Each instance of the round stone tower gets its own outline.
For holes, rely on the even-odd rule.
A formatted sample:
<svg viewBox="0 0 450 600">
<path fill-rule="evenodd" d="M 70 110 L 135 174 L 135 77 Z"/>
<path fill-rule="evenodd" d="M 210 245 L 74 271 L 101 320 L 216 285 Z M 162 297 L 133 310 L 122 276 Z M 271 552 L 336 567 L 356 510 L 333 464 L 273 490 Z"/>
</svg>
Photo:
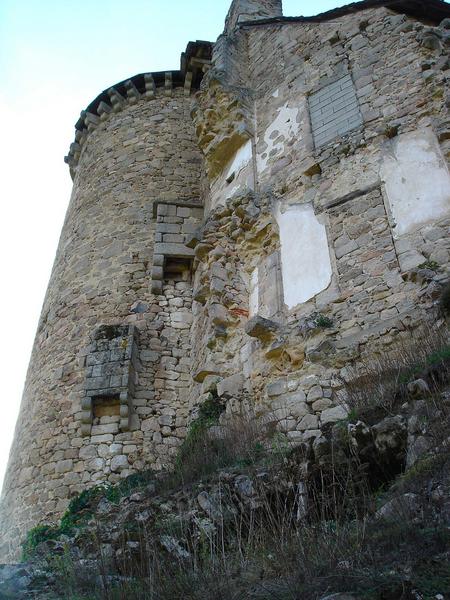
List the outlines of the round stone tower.
<svg viewBox="0 0 450 600">
<path fill-rule="evenodd" d="M 190 250 L 184 250 L 183 235 L 194 228 L 201 217 L 200 187 L 202 160 L 190 115 L 192 90 L 199 87 L 203 67 L 210 60 L 211 44 L 201 42 L 189 44 L 180 71 L 138 75 L 102 93 L 82 114 L 76 126 L 76 137 L 67 159 L 73 179 L 73 190 L 42 311 L 28 373 L 0 505 L 0 562 L 17 559 L 20 541 L 32 526 L 57 519 L 65 510 L 71 497 L 85 488 L 101 482 L 113 482 L 141 468 L 165 466 L 163 456 L 171 456 L 184 433 L 187 413 L 182 393 L 166 384 L 165 373 L 173 372 L 172 380 L 187 385 L 186 362 L 189 351 L 190 284 L 185 272 Z M 159 285 L 151 287 L 152 270 Z M 178 302 L 172 303 L 176 289 Z M 155 241 L 160 247 L 155 255 Z"/>
</svg>

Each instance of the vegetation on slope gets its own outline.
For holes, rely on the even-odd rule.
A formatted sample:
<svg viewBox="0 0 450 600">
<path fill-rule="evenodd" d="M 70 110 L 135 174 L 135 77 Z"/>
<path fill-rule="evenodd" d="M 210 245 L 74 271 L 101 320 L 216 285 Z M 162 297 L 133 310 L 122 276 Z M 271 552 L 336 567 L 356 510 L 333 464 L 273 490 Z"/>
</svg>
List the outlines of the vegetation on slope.
<svg viewBox="0 0 450 600">
<path fill-rule="evenodd" d="M 261 599 L 288 600 L 321 599 L 340 592 L 363 600 L 428 600 L 446 597 L 450 590 L 450 461 L 448 451 L 450 352 L 447 329 L 429 329 L 402 341 L 378 360 L 356 365 L 343 383 L 346 403 L 351 408 L 349 419 L 330 428 L 319 440 L 293 448 L 273 429 L 252 416 L 231 421 L 226 429 L 217 425 L 223 408 L 213 402 L 202 408 L 179 455 L 174 473 L 163 477 L 150 472 L 130 477 L 117 486 L 92 488 L 74 499 L 57 529 L 45 525 L 30 532 L 24 548 L 25 557 L 37 559 L 54 578 L 54 598 L 69 600 Z M 418 453 L 417 440 L 424 440 Z"/>
</svg>

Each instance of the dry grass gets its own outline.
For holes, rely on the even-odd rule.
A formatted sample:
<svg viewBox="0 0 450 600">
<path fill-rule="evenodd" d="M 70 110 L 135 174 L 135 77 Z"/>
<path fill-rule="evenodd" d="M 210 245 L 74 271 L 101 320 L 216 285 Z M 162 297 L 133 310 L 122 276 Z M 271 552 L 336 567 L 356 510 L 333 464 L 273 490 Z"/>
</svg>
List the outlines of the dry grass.
<svg viewBox="0 0 450 600">
<path fill-rule="evenodd" d="M 181 486 L 191 486 L 192 494 L 198 494 L 200 480 L 214 476 L 216 492 L 211 510 L 193 514 L 185 510 L 145 525 L 128 522 L 111 556 L 105 549 L 101 523 L 93 534 L 94 559 L 86 564 L 73 551 L 57 559 L 51 568 L 58 573 L 58 600 L 316 600 L 337 592 L 351 593 L 360 600 L 431 600 L 450 591 L 450 532 L 445 519 L 432 503 L 430 490 L 450 486 L 450 463 L 448 449 L 449 410 L 442 393 L 450 380 L 450 358 L 448 332 L 444 327 L 426 328 L 405 334 L 387 353 L 352 368 L 344 383 L 345 401 L 357 415 L 374 420 L 396 414 L 405 401 L 419 404 L 418 418 L 423 418 L 423 430 L 433 443 L 428 454 L 399 478 L 388 472 L 383 480 L 349 448 L 345 427 L 336 426 L 330 439 L 330 455 L 325 464 L 313 463 L 307 447 L 273 456 L 268 450 L 273 430 L 250 413 L 229 420 L 226 427 L 209 417 L 196 426 L 181 453 L 177 471 L 161 488 L 162 493 L 172 494 Z M 222 478 L 216 471 L 245 472 L 254 487 L 247 497 L 238 491 L 232 478 Z M 426 381 L 431 392 L 421 399 L 413 398 L 406 385 L 419 376 Z M 381 519 L 377 516 L 379 507 L 395 500 L 395 516 Z M 405 494 L 414 494 L 417 507 L 413 515 Z"/>
<path fill-rule="evenodd" d="M 408 383 L 419 378 L 424 379 L 433 395 L 441 392 L 450 379 L 450 343 L 449 332 L 444 324 L 427 325 L 405 332 L 388 348 L 376 358 L 362 359 L 353 366 L 348 367 L 339 400 L 348 407 L 353 415 L 374 422 L 378 419 L 396 414 L 404 401 L 409 398 Z"/>
<path fill-rule="evenodd" d="M 174 471 L 162 481 L 160 487 L 166 489 L 172 489 L 178 485 L 187 485 L 212 475 L 221 469 L 234 466 L 248 466 L 256 463 L 262 456 L 266 456 L 266 450 L 274 434 L 274 425 L 268 416 L 264 419 L 258 418 L 253 411 L 249 410 L 238 416 L 229 416 L 220 426 L 217 419 L 199 419 L 192 424 L 188 436 L 181 447 L 177 459 Z"/>
<path fill-rule="evenodd" d="M 61 586 L 57 598 L 67 600 L 203 600 L 207 599 L 226 600 L 316 600 L 330 593 L 350 592 L 368 600 L 432 598 L 438 593 L 445 593 L 450 582 L 449 530 L 422 513 L 420 521 L 412 520 L 406 508 L 403 514 L 401 502 L 394 521 L 376 521 L 368 513 L 360 514 L 359 491 L 349 487 L 340 476 L 336 476 L 334 491 L 323 487 L 324 499 L 347 497 L 347 507 L 344 512 L 336 501 L 336 512 L 331 511 L 333 504 L 326 500 L 330 508 L 322 514 L 313 513 L 307 518 L 299 518 L 300 495 L 293 485 L 292 493 L 278 492 L 261 487 L 258 491 L 258 507 L 244 507 L 230 491 L 224 490 L 220 515 L 214 521 L 214 527 L 206 529 L 203 536 L 182 525 L 176 533 L 188 554 L 183 557 L 163 551 L 155 532 L 142 528 L 139 533 L 140 549 L 130 552 L 127 536 L 123 538 L 121 558 L 112 566 L 99 550 L 94 570 L 89 572 L 83 564 L 67 556 L 60 559 L 59 574 Z M 175 530 L 169 528 L 165 533 L 175 537 Z"/>
</svg>

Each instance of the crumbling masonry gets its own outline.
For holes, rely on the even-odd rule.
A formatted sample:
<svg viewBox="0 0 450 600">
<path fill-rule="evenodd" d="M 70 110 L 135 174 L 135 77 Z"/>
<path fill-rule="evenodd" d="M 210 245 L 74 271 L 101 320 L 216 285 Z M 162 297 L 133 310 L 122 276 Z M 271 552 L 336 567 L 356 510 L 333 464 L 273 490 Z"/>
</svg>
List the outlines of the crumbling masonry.
<svg viewBox="0 0 450 600">
<path fill-rule="evenodd" d="M 73 191 L 36 337 L 1 502 L 0 523 L 0 560 L 16 559 L 21 539 L 30 527 L 59 518 L 75 493 L 101 482 L 114 482 L 144 468 L 163 469 L 171 464 L 197 406 L 214 393 L 226 401 L 226 415 L 254 406 L 255 413 L 274 420 L 280 433 L 292 444 L 319 435 L 321 426 L 345 418 L 345 409 L 336 402 L 336 391 L 347 364 L 360 354 L 389 345 L 398 333 L 426 319 L 450 268 L 450 178 L 447 163 L 450 153 L 449 88 L 450 6 L 439 0 L 366 0 L 311 18 L 282 18 L 281 0 L 233 0 L 222 36 L 215 43 L 191 42 L 182 56 L 180 71 L 140 74 L 103 92 L 81 114 L 67 160 L 73 180 Z"/>
</svg>

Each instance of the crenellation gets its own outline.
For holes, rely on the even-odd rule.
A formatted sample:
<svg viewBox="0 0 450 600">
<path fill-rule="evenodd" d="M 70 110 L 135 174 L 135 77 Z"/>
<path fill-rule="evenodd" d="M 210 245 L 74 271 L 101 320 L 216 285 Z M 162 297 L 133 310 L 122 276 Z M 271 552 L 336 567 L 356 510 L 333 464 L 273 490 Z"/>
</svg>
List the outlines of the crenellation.
<svg viewBox="0 0 450 600">
<path fill-rule="evenodd" d="M 107 92 L 108 95 L 114 112 L 119 112 L 122 108 L 125 102 L 125 100 L 122 96 L 114 87 L 111 87 Z"/>
<path fill-rule="evenodd" d="M 133 81 L 133 80 L 129 79 L 125 83 L 126 92 L 128 100 L 132 103 L 137 102 L 141 97 L 141 95 Z"/>
</svg>

